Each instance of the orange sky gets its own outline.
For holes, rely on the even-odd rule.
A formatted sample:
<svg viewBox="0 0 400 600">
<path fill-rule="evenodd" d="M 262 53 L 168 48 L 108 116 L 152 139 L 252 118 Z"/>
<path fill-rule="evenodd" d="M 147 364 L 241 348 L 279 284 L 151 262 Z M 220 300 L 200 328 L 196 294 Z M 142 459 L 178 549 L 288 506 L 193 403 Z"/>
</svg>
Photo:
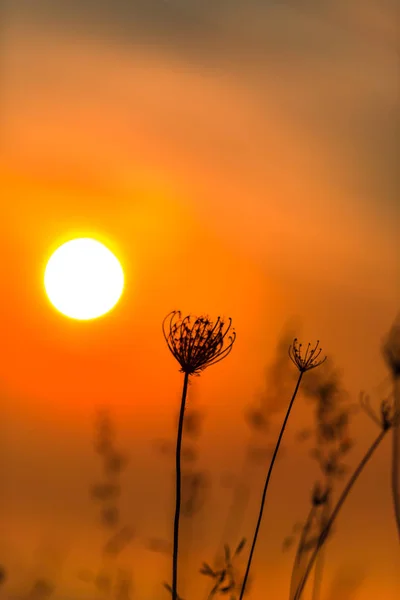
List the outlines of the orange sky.
<svg viewBox="0 0 400 600">
<path fill-rule="evenodd" d="M 290 55 L 265 54 L 246 37 L 258 15 L 255 9 L 244 16 L 242 44 L 249 49 L 248 57 L 232 44 L 238 27 L 234 17 L 224 34 L 226 45 L 210 59 L 139 39 L 129 45 L 125 39 L 26 18 L 10 11 L 4 30 L 0 174 L 2 203 L 0 276 L 2 280 L 0 374 L 4 411 L 2 424 L 5 522 L 0 551 L 22 577 L 11 576 L 10 588 L 19 593 L 38 571 L 54 568 L 40 563 L 44 545 L 53 544 L 60 552 L 63 568 L 58 597 L 84 598 L 88 591 L 74 578 L 83 561 L 96 561 L 92 553 L 99 540 L 94 510 L 87 491 L 99 466 L 91 446 L 96 408 L 111 405 L 121 442 L 133 458 L 126 479 L 124 510 L 138 532 L 133 552 L 141 600 L 163 598 L 148 574 L 159 568 L 159 582 L 168 576 L 168 561 L 142 548 L 148 537 L 170 538 L 171 465 L 154 450 L 154 439 L 172 438 L 181 378 L 161 336 L 161 320 L 170 309 L 232 316 L 239 337 L 230 358 L 206 372 L 193 388 L 194 401 L 206 412 L 200 461 L 213 478 L 211 494 L 197 528 L 210 524 L 194 551 L 193 568 L 220 542 L 221 518 L 230 495 L 219 484 L 222 473 L 238 471 L 248 433 L 242 413 L 263 388 L 263 376 L 285 324 L 293 318 L 305 340 L 320 338 L 324 349 L 343 371 L 345 387 L 353 394 L 376 387 L 387 375 L 380 356 L 380 341 L 399 307 L 398 212 L 390 123 L 384 118 L 395 106 L 398 90 L 387 18 L 370 19 L 377 7 L 371 1 L 364 15 L 356 7 L 330 21 L 317 14 L 287 16 L 297 35 L 333 35 L 325 49 L 333 53 L 345 22 L 359 33 L 343 55 L 325 54 L 330 75 L 307 57 L 297 65 Z M 338 569 L 353 568 L 367 574 L 354 599 L 394 600 L 400 590 L 398 553 L 388 484 L 390 445 L 380 449 L 349 502 L 329 551 L 328 584 Z M 118 307 L 107 317 L 87 324 L 64 319 L 46 301 L 42 281 L 45 262 L 56 245 L 75 235 L 91 235 L 105 241 L 120 258 L 126 273 L 126 291 Z M 292 555 L 282 554 L 279 546 L 295 521 L 303 519 L 314 474 L 307 452 L 293 440 L 297 428 L 311 417 L 309 407 L 298 403 L 287 438 L 288 450 L 276 476 L 255 568 L 275 599 L 286 598 Z M 358 444 L 351 457 L 354 465 L 376 432 L 362 416 L 354 424 Z M 253 492 L 241 535 L 250 535 L 264 471 L 252 473 Z M 382 123 L 379 130 L 372 127 L 371 106 Z M 295 483 L 302 489 L 296 502 L 292 502 Z M 282 30 L 282 15 L 275 14 L 277 32 Z M 227 60 L 229 47 L 240 60 Z M 255 587 L 254 600 L 264 597 Z"/>
</svg>

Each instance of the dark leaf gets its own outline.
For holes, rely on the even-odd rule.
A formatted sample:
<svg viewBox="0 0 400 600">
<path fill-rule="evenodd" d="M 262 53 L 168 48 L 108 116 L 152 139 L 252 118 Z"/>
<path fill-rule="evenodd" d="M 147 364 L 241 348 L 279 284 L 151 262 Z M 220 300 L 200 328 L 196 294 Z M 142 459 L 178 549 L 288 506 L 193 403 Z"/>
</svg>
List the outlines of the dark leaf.
<svg viewBox="0 0 400 600">
<path fill-rule="evenodd" d="M 247 412 L 246 416 L 249 426 L 255 430 L 260 431 L 264 431 L 264 432 L 268 430 L 268 422 L 265 416 L 261 410 L 256 409 L 252 409 Z"/>
<path fill-rule="evenodd" d="M 286 551 L 292 547 L 294 543 L 295 539 L 293 536 L 289 536 L 285 538 L 282 544 L 282 550 L 285 551 Z"/>
<path fill-rule="evenodd" d="M 119 520 L 119 511 L 117 507 L 113 506 L 111 507 L 105 507 L 101 512 L 101 517 L 102 521 L 106 526 L 110 527 L 114 527 L 118 524 Z"/>
<path fill-rule="evenodd" d="M 223 587 L 219 589 L 219 592 L 223 594 L 227 593 L 233 589 L 233 583 L 230 584 L 230 585 Z"/>
<path fill-rule="evenodd" d="M 170 592 L 172 596 L 172 593 L 173 591 L 171 586 L 167 583 L 163 583 L 164 588 L 169 592 Z M 177 594 L 177 600 L 184 600 L 184 599 Z"/>
<path fill-rule="evenodd" d="M 201 573 L 208 576 L 215 577 L 217 576 L 217 574 L 208 564 L 204 562 L 201 569 L 200 568 L 200 573 Z"/>
<path fill-rule="evenodd" d="M 109 555 L 118 555 L 129 543 L 133 537 L 133 531 L 130 527 L 126 526 L 113 536 L 111 538 L 106 544 L 104 548 L 104 552 Z"/>
<path fill-rule="evenodd" d="M 227 569 L 222 569 L 219 573 L 218 584 L 219 582 L 219 584 L 223 582 L 226 576 L 227 571 L 225 570 Z"/>
<path fill-rule="evenodd" d="M 235 556 L 239 554 L 240 554 L 244 547 L 246 543 L 246 538 L 242 538 L 242 539 L 239 543 L 234 553 Z"/>
<path fill-rule="evenodd" d="M 312 437 L 313 433 L 312 429 L 308 429 L 303 429 L 297 433 L 297 440 L 301 442 L 306 441 Z"/>
<path fill-rule="evenodd" d="M 91 488 L 91 495 L 94 499 L 102 501 L 109 500 L 113 499 L 119 495 L 120 491 L 120 486 L 115 484 L 103 483 L 94 484 Z"/>
</svg>

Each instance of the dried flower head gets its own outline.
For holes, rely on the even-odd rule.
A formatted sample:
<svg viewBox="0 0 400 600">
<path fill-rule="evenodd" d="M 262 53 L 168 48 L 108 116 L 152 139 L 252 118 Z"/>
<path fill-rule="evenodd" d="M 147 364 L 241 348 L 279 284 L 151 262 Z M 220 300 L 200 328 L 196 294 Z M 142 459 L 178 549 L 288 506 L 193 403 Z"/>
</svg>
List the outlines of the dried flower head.
<svg viewBox="0 0 400 600">
<path fill-rule="evenodd" d="M 400 377 L 400 313 L 392 326 L 385 340 L 382 350 L 383 356 L 387 365 L 391 371 L 394 377 Z"/>
<path fill-rule="evenodd" d="M 299 344 L 297 338 L 295 338 L 292 345 L 289 348 L 289 356 L 300 372 L 303 373 L 310 370 L 315 368 L 322 364 L 327 359 L 326 355 L 321 361 L 319 358 L 321 354 L 321 348 L 319 348 L 319 340 L 312 349 L 310 342 L 308 345 L 303 358 L 302 353 L 302 343 Z"/>
<path fill-rule="evenodd" d="M 236 337 L 236 332 L 231 328 L 233 320 L 229 318 L 227 323 L 219 317 L 214 323 L 206 316 L 194 317 L 190 315 L 182 318 L 180 311 L 173 311 L 163 320 L 163 333 L 168 346 L 171 352 L 180 365 L 182 372 L 188 375 L 198 375 L 201 371 L 225 358 L 230 352 Z"/>
<path fill-rule="evenodd" d="M 381 428 L 386 431 L 397 424 L 400 418 L 400 414 L 395 409 L 394 403 L 389 397 L 381 401 L 380 408 L 378 413 L 371 407 L 370 397 L 363 392 L 360 392 L 360 403 L 362 408 L 371 419 Z"/>
</svg>

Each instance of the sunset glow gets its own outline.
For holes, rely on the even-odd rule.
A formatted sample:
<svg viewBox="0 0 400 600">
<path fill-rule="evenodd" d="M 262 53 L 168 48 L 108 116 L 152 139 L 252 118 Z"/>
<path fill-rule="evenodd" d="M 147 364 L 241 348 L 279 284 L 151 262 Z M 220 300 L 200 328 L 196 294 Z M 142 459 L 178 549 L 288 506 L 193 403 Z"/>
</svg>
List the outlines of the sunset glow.
<svg viewBox="0 0 400 600">
<path fill-rule="evenodd" d="M 1 471 L 0 600 L 180 600 L 224 599 L 254 600 L 400 600 L 400 428 L 390 415 L 400 409 L 400 294 L 398 160 L 400 139 L 397 12 L 394 0 L 204 2 L 200 0 L 84 2 L 65 0 L 11 1 L 1 6 L 1 127 L 0 314 Z"/>
</svg>

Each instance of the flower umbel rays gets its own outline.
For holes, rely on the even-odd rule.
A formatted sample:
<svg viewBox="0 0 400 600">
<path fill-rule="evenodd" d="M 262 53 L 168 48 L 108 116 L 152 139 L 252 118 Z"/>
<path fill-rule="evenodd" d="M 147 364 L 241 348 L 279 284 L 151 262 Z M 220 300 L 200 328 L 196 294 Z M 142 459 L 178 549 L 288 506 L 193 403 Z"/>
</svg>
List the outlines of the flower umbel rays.
<svg viewBox="0 0 400 600">
<path fill-rule="evenodd" d="M 214 323 L 207 316 L 194 317 L 190 315 L 182 318 L 180 311 L 173 311 L 163 320 L 163 331 L 165 339 L 171 352 L 180 365 L 183 373 L 190 375 L 199 375 L 204 369 L 220 361 L 230 353 L 237 334 L 232 328 L 232 318 L 226 322 L 219 317 Z"/>
<path fill-rule="evenodd" d="M 323 359 L 319 359 L 322 350 L 319 347 L 319 340 L 312 349 L 310 342 L 308 345 L 304 357 L 302 355 L 302 343 L 299 344 L 297 338 L 295 338 L 292 345 L 289 348 L 289 356 L 300 372 L 303 373 L 310 370 L 315 368 L 322 364 L 327 359 L 326 355 Z"/>
</svg>

